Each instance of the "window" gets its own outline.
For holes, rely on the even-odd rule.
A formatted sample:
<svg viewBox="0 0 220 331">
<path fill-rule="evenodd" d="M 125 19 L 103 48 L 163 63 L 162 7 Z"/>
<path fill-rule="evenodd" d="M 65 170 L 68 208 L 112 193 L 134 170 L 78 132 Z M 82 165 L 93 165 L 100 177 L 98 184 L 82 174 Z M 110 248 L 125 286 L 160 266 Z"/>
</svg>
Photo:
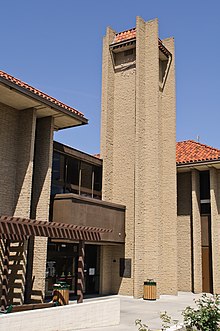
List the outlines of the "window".
<svg viewBox="0 0 220 331">
<path fill-rule="evenodd" d="M 66 159 L 66 170 L 67 174 L 65 183 L 66 191 L 66 192 L 70 192 L 78 194 L 79 193 L 80 169 L 80 161 L 74 158 L 68 157 Z"/>
</svg>

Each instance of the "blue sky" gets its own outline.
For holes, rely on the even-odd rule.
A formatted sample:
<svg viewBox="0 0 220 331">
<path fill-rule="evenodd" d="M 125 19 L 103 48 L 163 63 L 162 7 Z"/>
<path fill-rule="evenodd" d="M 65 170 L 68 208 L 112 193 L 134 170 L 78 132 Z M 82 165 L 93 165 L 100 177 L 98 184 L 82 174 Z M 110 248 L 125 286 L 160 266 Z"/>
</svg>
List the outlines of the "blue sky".
<svg viewBox="0 0 220 331">
<path fill-rule="evenodd" d="M 28 0 L 10 1 L 0 1 L 1 18 L 0 22 L 1 40 L 0 69 L 5 71 L 53 96 L 83 112 L 89 120 L 89 125 L 71 129 L 64 130 L 55 134 L 55 139 L 89 153 L 99 153 L 101 98 L 101 71 L 102 41 L 107 25 L 119 32 L 135 26 L 135 16 L 140 16 L 147 20 L 158 17 L 159 23 L 160 39 L 174 35 L 176 46 L 176 80 L 177 102 L 177 141 L 196 138 L 200 135 L 200 142 L 220 148 L 220 135 L 219 131 L 220 115 L 220 60 L 220 0 L 166 0 L 113 0 L 109 1 L 99 0 L 44 0 L 32 1 Z"/>
</svg>

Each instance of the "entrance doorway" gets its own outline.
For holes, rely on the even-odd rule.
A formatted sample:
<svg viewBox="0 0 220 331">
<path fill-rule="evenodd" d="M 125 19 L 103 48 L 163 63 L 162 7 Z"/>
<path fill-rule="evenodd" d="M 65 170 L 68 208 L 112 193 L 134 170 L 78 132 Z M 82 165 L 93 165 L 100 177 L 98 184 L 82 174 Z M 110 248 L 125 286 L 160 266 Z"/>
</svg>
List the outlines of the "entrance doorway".
<svg viewBox="0 0 220 331">
<path fill-rule="evenodd" d="M 77 284 L 78 262 L 78 243 L 60 242 L 49 241 L 48 244 L 47 258 L 46 269 L 46 295 L 50 295 L 53 290 L 53 284 L 54 284 L 60 281 L 65 281 L 70 287 L 70 293 L 76 296 L 77 292 Z M 85 283 L 84 294 L 99 294 L 100 264 L 100 245 L 85 245 L 85 265 L 84 269 L 85 277 Z"/>
<path fill-rule="evenodd" d="M 213 293 L 213 289 L 212 268 L 212 260 L 211 239 L 211 216 L 209 215 L 202 215 L 201 218 L 201 229 L 202 249 L 202 291 L 208 293 Z"/>
<path fill-rule="evenodd" d="M 88 294 L 97 294 L 99 293 L 99 289 L 100 269 L 100 246 L 96 245 L 86 245 L 85 248 L 85 293 Z"/>
<path fill-rule="evenodd" d="M 53 288 L 53 284 L 54 284 L 60 281 L 65 281 L 70 287 L 70 293 L 76 294 L 76 289 L 78 261 L 78 244 L 54 242 L 50 241 L 48 243 L 47 261 L 46 266 L 46 294 L 52 292 Z"/>
</svg>

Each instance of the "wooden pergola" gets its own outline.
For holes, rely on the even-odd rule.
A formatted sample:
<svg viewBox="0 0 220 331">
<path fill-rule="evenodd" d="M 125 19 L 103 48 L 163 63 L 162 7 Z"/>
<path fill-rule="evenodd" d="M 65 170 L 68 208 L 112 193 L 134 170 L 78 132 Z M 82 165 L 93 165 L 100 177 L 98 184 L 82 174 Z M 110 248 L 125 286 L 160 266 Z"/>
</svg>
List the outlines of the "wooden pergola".
<svg viewBox="0 0 220 331">
<path fill-rule="evenodd" d="M 77 303 L 83 303 L 84 275 L 85 241 L 101 241 L 101 233 L 111 232 L 113 230 L 109 229 L 68 224 L 63 223 L 34 220 L 16 217 L 6 216 L 0 216 L 0 239 L 5 240 L 5 248 L 3 264 L 2 294 L 1 297 L 1 310 L 5 310 L 8 305 L 8 298 L 9 268 L 10 241 L 24 241 L 31 237 L 37 236 L 46 237 L 54 239 L 66 239 L 75 241 L 79 241 L 78 273 L 77 282 Z"/>
</svg>

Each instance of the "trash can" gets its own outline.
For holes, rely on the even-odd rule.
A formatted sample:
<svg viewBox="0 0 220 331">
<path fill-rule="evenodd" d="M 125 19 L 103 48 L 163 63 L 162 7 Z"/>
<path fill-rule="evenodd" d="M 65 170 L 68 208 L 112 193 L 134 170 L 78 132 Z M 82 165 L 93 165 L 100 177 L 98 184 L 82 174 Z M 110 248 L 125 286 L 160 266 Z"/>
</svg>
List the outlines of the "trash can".
<svg viewBox="0 0 220 331">
<path fill-rule="evenodd" d="M 53 285 L 53 302 L 58 302 L 60 306 L 61 305 L 68 305 L 69 303 L 69 288 L 70 286 L 65 282 L 59 282 Z"/>
<path fill-rule="evenodd" d="M 156 300 L 156 282 L 152 279 L 148 279 L 148 280 L 144 282 L 144 292 L 143 299 L 146 300 Z"/>
</svg>

